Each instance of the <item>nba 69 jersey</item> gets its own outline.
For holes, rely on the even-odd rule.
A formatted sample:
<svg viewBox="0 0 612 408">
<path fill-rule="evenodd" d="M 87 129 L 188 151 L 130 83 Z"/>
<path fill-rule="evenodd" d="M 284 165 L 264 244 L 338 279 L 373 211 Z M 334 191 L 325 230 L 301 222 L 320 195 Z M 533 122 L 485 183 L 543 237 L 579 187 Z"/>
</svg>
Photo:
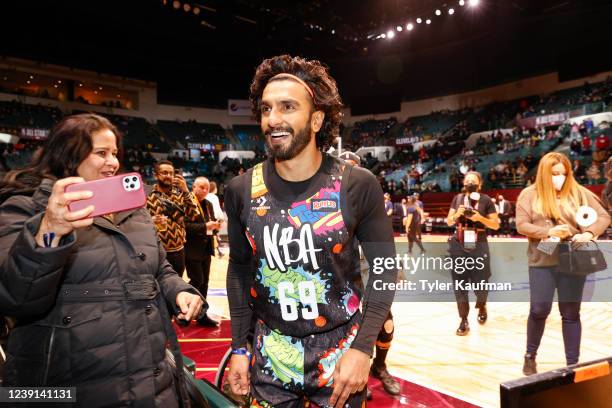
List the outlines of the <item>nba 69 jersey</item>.
<svg viewBox="0 0 612 408">
<path fill-rule="evenodd" d="M 340 160 L 332 159 L 322 183 L 312 187 L 296 199 L 289 202 L 271 194 L 264 179 L 264 166 L 273 165 L 270 161 L 263 162 L 250 169 L 250 203 L 246 217 L 246 235 L 252 249 L 255 275 L 250 292 L 252 305 L 256 315 L 269 327 L 289 336 L 298 337 L 329 331 L 348 322 L 359 309 L 361 296 L 360 273 L 354 260 L 360 257 L 353 242 L 353 233 L 347 229 L 342 211 L 342 204 L 345 199 L 347 179 L 351 169 Z"/>
</svg>

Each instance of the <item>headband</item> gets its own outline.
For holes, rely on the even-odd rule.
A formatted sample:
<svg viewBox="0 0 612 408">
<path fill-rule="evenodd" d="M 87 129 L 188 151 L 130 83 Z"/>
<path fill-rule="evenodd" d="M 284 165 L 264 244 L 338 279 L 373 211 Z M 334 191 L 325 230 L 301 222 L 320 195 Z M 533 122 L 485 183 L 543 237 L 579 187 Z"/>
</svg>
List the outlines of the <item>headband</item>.
<svg viewBox="0 0 612 408">
<path fill-rule="evenodd" d="M 268 83 L 275 79 L 290 79 L 295 81 L 301 84 L 306 90 L 311 97 L 313 101 L 314 104 L 316 104 L 316 100 L 315 95 L 311 87 L 307 85 L 307 83 L 300 78 L 292 74 L 288 73 L 281 73 L 276 75 L 268 80 Z"/>
</svg>

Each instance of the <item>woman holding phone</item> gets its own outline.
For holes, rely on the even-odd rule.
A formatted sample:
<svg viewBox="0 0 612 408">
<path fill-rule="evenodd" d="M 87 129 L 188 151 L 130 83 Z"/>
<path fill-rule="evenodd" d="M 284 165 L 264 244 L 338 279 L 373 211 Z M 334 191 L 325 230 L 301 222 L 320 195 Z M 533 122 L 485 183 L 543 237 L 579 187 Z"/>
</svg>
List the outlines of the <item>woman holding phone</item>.
<svg viewBox="0 0 612 408">
<path fill-rule="evenodd" d="M 566 361 L 568 365 L 577 363 L 579 359 L 581 332 L 580 307 L 586 276 L 565 275 L 559 270 L 559 249 L 557 243 L 562 240 L 569 241 L 574 245 L 594 240 L 606 230 L 610 223 L 610 216 L 593 193 L 578 184 L 573 175 L 571 163 L 565 155 L 552 151 L 541 158 L 538 166 L 535 184 L 523 190 L 519 196 L 516 207 L 516 225 L 519 233 L 528 237 L 529 243 L 527 254 L 529 269 L 530 299 L 530 310 L 527 325 L 527 342 L 524 360 L 523 373 L 529 375 L 536 373 L 536 355 L 544 332 L 546 320 L 551 310 L 554 294 L 558 292 L 558 305 L 562 320 L 562 331 L 565 349 Z M 597 219 L 588 227 L 580 227 L 576 221 L 576 213 L 581 206 L 588 206 L 596 211 Z"/>
<path fill-rule="evenodd" d="M 449 252 L 452 258 L 473 259 L 473 267 L 456 267 L 452 272 L 455 296 L 461 321 L 456 333 L 459 337 L 467 335 L 470 329 L 468 321 L 469 307 L 468 291 L 461 288 L 461 284 L 469 282 L 476 284 L 487 283 L 491 275 L 490 266 L 490 255 L 486 232 L 487 228 L 495 230 L 499 229 L 499 222 L 498 215 L 492 200 L 488 195 L 480 193 L 483 181 L 479 172 L 470 171 L 466 173 L 463 182 L 463 192 L 455 196 L 451 204 L 447 218 L 447 225 L 451 227 L 455 226 L 455 233 L 449 238 Z M 476 306 L 479 310 L 477 321 L 483 325 L 488 317 L 486 306 L 488 293 L 486 289 L 474 290 L 477 299 Z"/>
<path fill-rule="evenodd" d="M 169 309 L 180 318 L 190 319 L 201 311 L 203 301 L 198 292 L 180 278 L 166 261 L 163 249 L 159 246 L 155 229 L 146 207 L 90 218 L 95 206 L 71 212 L 68 204 L 93 197 L 90 191 L 64 192 L 68 185 L 114 176 L 119 168 L 120 134 L 107 119 L 92 113 L 65 117 L 54 127 L 44 148 L 36 154 L 30 167 L 7 174 L 0 189 L 0 284 L 4 287 L 1 314 L 15 318 L 17 322 L 9 335 L 4 386 L 76 386 L 78 402 L 84 406 L 146 406 L 173 407 L 188 404 L 180 370 L 176 381 L 166 356 L 166 343 L 170 347 L 180 368 L 181 360 L 175 333 L 170 323 Z"/>
</svg>

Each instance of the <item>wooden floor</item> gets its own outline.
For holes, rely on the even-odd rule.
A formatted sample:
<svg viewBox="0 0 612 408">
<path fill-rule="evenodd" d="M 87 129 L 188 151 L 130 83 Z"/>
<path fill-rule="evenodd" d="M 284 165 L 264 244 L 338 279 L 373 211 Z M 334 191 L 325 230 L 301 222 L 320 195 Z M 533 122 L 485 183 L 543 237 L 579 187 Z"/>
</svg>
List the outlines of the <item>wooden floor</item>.
<svg viewBox="0 0 612 408">
<path fill-rule="evenodd" d="M 529 305 L 525 302 L 507 303 L 489 302 L 489 321 L 481 327 L 476 321 L 476 312 L 470 315 L 471 332 L 465 337 L 456 337 L 455 332 L 459 322 L 455 303 L 397 303 L 393 305 L 395 324 L 395 336 L 387 361 L 391 373 L 401 378 L 483 407 L 499 407 L 499 384 L 522 376 L 521 370 L 526 338 L 526 322 Z M 612 355 L 612 303 L 583 302 L 581 312 L 583 332 L 580 361 L 587 361 Z M 540 372 L 565 366 L 561 328 L 561 321 L 558 311 L 555 306 L 549 318 L 538 356 L 538 368 Z M 212 311 L 219 315 L 228 316 L 228 304 L 224 293 L 227 262 L 226 258 L 213 260 L 210 286 L 212 290 L 209 300 Z M 441 241 L 443 237 L 424 237 L 424 241 Z"/>
</svg>

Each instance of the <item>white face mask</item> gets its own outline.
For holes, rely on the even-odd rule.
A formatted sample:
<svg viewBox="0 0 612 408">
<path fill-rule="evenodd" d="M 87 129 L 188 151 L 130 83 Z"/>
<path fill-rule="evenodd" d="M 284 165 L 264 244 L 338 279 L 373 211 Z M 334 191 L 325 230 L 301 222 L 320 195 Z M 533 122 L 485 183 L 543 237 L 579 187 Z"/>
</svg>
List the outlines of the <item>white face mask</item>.
<svg viewBox="0 0 612 408">
<path fill-rule="evenodd" d="M 552 177 L 552 181 L 554 188 L 558 191 L 560 191 L 562 188 L 566 179 L 566 176 L 564 175 L 553 175 Z"/>
</svg>

